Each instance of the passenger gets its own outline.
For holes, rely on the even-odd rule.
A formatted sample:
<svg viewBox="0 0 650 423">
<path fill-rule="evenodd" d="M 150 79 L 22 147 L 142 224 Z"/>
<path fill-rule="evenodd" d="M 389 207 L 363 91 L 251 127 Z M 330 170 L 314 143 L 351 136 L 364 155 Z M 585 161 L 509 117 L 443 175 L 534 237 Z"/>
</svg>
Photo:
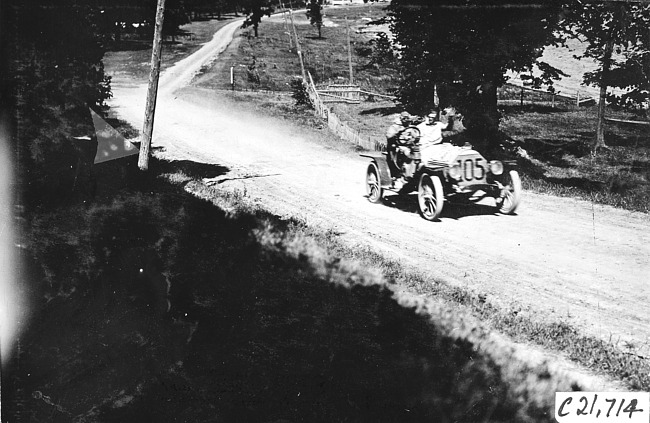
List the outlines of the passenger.
<svg viewBox="0 0 650 423">
<path fill-rule="evenodd" d="M 447 126 L 438 120 L 438 115 L 437 111 L 433 111 L 426 116 L 425 121 L 417 126 L 421 134 L 419 144 L 420 142 L 420 149 L 422 162 L 425 163 L 429 161 L 432 157 L 433 150 L 431 147 L 443 142 L 442 130 Z"/>
</svg>

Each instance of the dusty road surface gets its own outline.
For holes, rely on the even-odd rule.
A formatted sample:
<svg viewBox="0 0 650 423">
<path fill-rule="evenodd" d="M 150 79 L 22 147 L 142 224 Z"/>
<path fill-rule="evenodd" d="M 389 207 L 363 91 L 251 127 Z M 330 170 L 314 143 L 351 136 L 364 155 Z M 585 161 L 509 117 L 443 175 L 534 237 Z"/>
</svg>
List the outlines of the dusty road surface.
<svg viewBox="0 0 650 423">
<path fill-rule="evenodd" d="M 366 200 L 364 180 L 367 161 L 353 153 L 342 153 L 324 147 L 289 122 L 246 114 L 214 92 L 189 86 L 193 74 L 225 48 L 238 22 L 234 22 L 223 29 L 198 52 L 168 70 L 162 77 L 156 114 L 153 147 L 164 147 L 163 158 L 226 166 L 231 170 L 214 182 L 223 188 L 240 190 L 277 214 L 302 218 L 308 223 L 336 231 L 350 245 L 368 246 L 437 280 L 462 286 L 486 295 L 487 300 L 505 307 L 522 307 L 521 311 L 543 321 L 568 322 L 588 334 L 617 343 L 623 349 L 633 346 L 637 354 L 650 357 L 650 216 L 574 200 L 526 193 L 516 217 L 494 214 L 489 207 L 447 206 L 439 222 L 427 222 L 417 215 L 415 202 L 390 200 L 385 204 L 371 204 Z M 114 96 L 111 105 L 119 116 L 138 128 L 142 127 L 146 90 L 146 84 L 135 84 L 116 75 L 113 81 Z"/>
</svg>

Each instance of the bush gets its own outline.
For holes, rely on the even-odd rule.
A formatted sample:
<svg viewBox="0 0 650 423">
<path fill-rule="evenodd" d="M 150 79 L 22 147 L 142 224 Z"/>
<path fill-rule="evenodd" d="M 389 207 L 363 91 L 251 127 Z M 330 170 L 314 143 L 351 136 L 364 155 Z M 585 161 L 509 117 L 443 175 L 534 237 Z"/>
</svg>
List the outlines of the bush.
<svg viewBox="0 0 650 423">
<path fill-rule="evenodd" d="M 306 106 L 310 105 L 310 101 L 308 93 L 305 85 L 302 80 L 303 79 L 298 78 L 294 78 L 291 82 L 292 93 L 293 92 L 292 96 L 296 102 L 296 106 Z"/>
</svg>

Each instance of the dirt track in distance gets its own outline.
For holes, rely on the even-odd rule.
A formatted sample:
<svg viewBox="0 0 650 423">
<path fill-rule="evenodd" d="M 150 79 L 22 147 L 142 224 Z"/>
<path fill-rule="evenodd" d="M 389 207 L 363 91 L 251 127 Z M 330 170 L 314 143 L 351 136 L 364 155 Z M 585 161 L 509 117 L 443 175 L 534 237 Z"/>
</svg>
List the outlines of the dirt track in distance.
<svg viewBox="0 0 650 423">
<path fill-rule="evenodd" d="M 227 26 L 197 53 L 168 70 L 161 80 L 160 96 L 157 103 L 153 147 L 164 147 L 163 158 L 223 165 L 231 170 L 216 181 L 221 188 L 243 190 L 267 209 L 280 215 L 302 218 L 309 224 L 336 231 L 347 244 L 368 246 L 434 279 L 461 286 L 486 296 L 486 300 L 506 308 L 520 308 L 536 320 L 569 323 L 587 334 L 616 343 L 624 350 L 627 343 L 635 346 L 639 355 L 650 356 L 650 314 L 647 309 L 650 298 L 650 216 L 565 198 L 526 193 L 516 216 L 498 215 L 488 206 L 447 206 L 439 222 L 427 222 L 418 216 L 415 201 L 403 201 L 390 196 L 385 204 L 371 205 L 365 197 L 364 177 L 367 159 L 326 148 L 313 142 L 308 135 L 288 122 L 247 114 L 213 92 L 188 86 L 193 74 L 225 47 L 237 22 Z M 141 129 L 147 87 L 116 78 L 113 82 L 114 97 L 110 104 L 121 118 Z"/>
</svg>

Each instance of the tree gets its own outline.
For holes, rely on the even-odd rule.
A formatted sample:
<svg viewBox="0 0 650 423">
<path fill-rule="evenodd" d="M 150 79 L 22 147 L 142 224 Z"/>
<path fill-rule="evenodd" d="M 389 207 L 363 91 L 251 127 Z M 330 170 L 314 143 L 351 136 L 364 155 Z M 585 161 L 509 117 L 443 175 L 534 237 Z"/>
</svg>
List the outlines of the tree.
<svg viewBox="0 0 650 423">
<path fill-rule="evenodd" d="M 321 0 L 310 0 L 306 14 L 308 19 L 310 20 L 311 25 L 315 25 L 318 30 L 318 39 L 322 38 L 321 30 L 323 23 L 322 7 Z"/>
<path fill-rule="evenodd" d="M 243 25 L 244 28 L 251 26 L 254 28 L 254 33 L 255 37 L 258 37 L 258 27 L 260 22 L 263 16 L 269 16 L 273 11 L 273 7 L 269 4 L 268 0 L 249 0 L 244 3 L 244 9 L 248 15 Z"/>
<path fill-rule="evenodd" d="M 595 60 L 598 65 L 597 70 L 584 74 L 584 82 L 599 87 L 598 115 L 596 133 L 592 147 L 594 152 L 601 148 L 606 148 L 604 133 L 604 119 L 606 104 L 608 100 L 614 104 L 639 107 L 648 105 L 650 89 L 650 4 L 637 2 L 618 2 L 582 3 L 577 1 L 568 4 L 565 9 L 565 18 L 562 26 L 564 37 L 578 38 L 586 44 L 585 52 L 580 56 Z M 621 94 L 606 94 L 609 86 L 628 90 Z"/>
<path fill-rule="evenodd" d="M 180 26 L 190 23 L 191 21 L 182 1 L 178 0 L 166 0 L 163 30 L 163 36 L 168 36 L 172 38 L 172 42 L 175 42 L 175 37 L 181 33 Z"/>
<path fill-rule="evenodd" d="M 492 144 L 500 139 L 501 135 L 498 130 L 500 117 L 497 107 L 497 88 L 506 81 L 505 72 L 509 70 L 524 72 L 531 71 L 541 55 L 543 47 L 555 40 L 553 30 L 559 19 L 559 6 L 552 2 L 544 3 L 525 1 L 514 4 L 500 0 L 444 0 L 434 3 L 424 0 L 393 0 L 388 8 L 388 19 L 393 36 L 397 59 L 403 78 L 398 89 L 398 99 L 411 111 L 422 113 L 432 108 L 434 87 L 437 86 L 442 106 L 453 105 L 465 115 L 468 134 L 474 142 Z M 557 77 L 561 71 L 543 63 L 540 68 L 543 72 L 538 82 L 552 83 L 552 78 Z"/>
<path fill-rule="evenodd" d="M 52 205 L 70 197 L 76 182 L 80 159 L 74 137 L 95 135 L 89 108 L 102 109 L 110 95 L 110 78 L 105 75 L 102 62 L 107 35 L 97 32 L 102 9 L 73 0 L 63 1 L 55 5 L 45 0 L 13 0 L 4 17 L 12 29 L 8 50 L 8 72 L 2 76 L 11 90 L 9 98 L 14 122 L 12 138 L 14 150 L 17 154 L 17 175 L 24 204 L 30 206 Z"/>
</svg>

